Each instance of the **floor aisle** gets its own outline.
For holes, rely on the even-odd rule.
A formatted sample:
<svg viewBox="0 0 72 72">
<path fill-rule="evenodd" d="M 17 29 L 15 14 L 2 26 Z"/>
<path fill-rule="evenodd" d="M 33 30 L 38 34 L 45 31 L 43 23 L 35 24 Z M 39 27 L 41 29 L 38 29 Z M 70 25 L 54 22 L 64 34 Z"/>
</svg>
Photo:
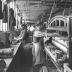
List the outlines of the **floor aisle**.
<svg viewBox="0 0 72 72">
<path fill-rule="evenodd" d="M 31 50 L 32 52 L 31 47 L 27 52 L 20 46 L 15 56 L 8 69 L 7 72 L 32 72 L 31 68 L 32 70 L 32 54 Z"/>
</svg>

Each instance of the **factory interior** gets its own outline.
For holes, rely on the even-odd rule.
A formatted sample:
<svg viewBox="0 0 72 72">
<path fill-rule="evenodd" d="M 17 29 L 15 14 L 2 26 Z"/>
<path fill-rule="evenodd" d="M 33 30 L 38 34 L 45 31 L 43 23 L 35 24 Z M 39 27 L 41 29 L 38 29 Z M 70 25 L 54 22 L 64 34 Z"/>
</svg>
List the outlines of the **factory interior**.
<svg viewBox="0 0 72 72">
<path fill-rule="evenodd" d="M 72 0 L 0 0 L 0 72 L 72 72 Z"/>
</svg>

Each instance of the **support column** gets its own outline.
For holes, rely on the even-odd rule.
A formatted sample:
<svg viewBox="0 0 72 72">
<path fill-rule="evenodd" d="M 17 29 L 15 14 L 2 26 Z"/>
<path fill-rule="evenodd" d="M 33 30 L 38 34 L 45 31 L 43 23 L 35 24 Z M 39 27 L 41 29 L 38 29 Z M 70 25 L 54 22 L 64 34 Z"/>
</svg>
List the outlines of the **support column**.
<svg viewBox="0 0 72 72">
<path fill-rule="evenodd" d="M 8 22 L 7 29 L 9 32 L 9 3 L 8 6 Z"/>
<path fill-rule="evenodd" d="M 71 41 L 72 33 L 72 17 L 69 17 L 68 28 L 68 32 L 69 44 L 68 55 L 69 53 L 69 59 L 68 64 L 69 62 L 69 66 L 72 70 L 72 39 Z"/>
</svg>

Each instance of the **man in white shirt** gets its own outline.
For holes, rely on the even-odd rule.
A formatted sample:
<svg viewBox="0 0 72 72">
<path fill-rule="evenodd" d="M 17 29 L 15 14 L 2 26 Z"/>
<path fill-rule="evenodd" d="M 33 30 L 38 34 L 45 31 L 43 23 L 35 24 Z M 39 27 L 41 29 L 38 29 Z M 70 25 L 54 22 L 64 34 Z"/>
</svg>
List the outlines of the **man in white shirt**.
<svg viewBox="0 0 72 72">
<path fill-rule="evenodd" d="M 44 47 L 43 38 L 42 32 L 40 31 L 40 27 L 37 27 L 35 31 L 34 30 L 33 39 L 33 46 L 34 44 L 33 53 L 33 57 L 34 67 L 33 71 L 34 69 L 34 72 L 39 72 L 40 67 L 44 64 L 45 60 L 44 62 L 44 56 L 43 51 Z"/>
</svg>

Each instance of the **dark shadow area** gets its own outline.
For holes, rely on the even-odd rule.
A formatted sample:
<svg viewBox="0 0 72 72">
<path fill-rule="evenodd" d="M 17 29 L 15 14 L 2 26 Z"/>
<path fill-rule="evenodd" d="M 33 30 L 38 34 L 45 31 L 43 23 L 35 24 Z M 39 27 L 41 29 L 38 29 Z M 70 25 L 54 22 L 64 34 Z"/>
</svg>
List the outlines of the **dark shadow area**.
<svg viewBox="0 0 72 72">
<path fill-rule="evenodd" d="M 27 46 L 28 48 L 24 48 L 23 45 L 24 44 L 21 44 L 18 50 L 11 63 L 8 69 L 7 68 L 7 72 L 33 72 L 31 70 L 32 66 L 32 62 L 33 58 L 32 53 L 32 48 L 29 48 L 30 46 Z"/>
</svg>

